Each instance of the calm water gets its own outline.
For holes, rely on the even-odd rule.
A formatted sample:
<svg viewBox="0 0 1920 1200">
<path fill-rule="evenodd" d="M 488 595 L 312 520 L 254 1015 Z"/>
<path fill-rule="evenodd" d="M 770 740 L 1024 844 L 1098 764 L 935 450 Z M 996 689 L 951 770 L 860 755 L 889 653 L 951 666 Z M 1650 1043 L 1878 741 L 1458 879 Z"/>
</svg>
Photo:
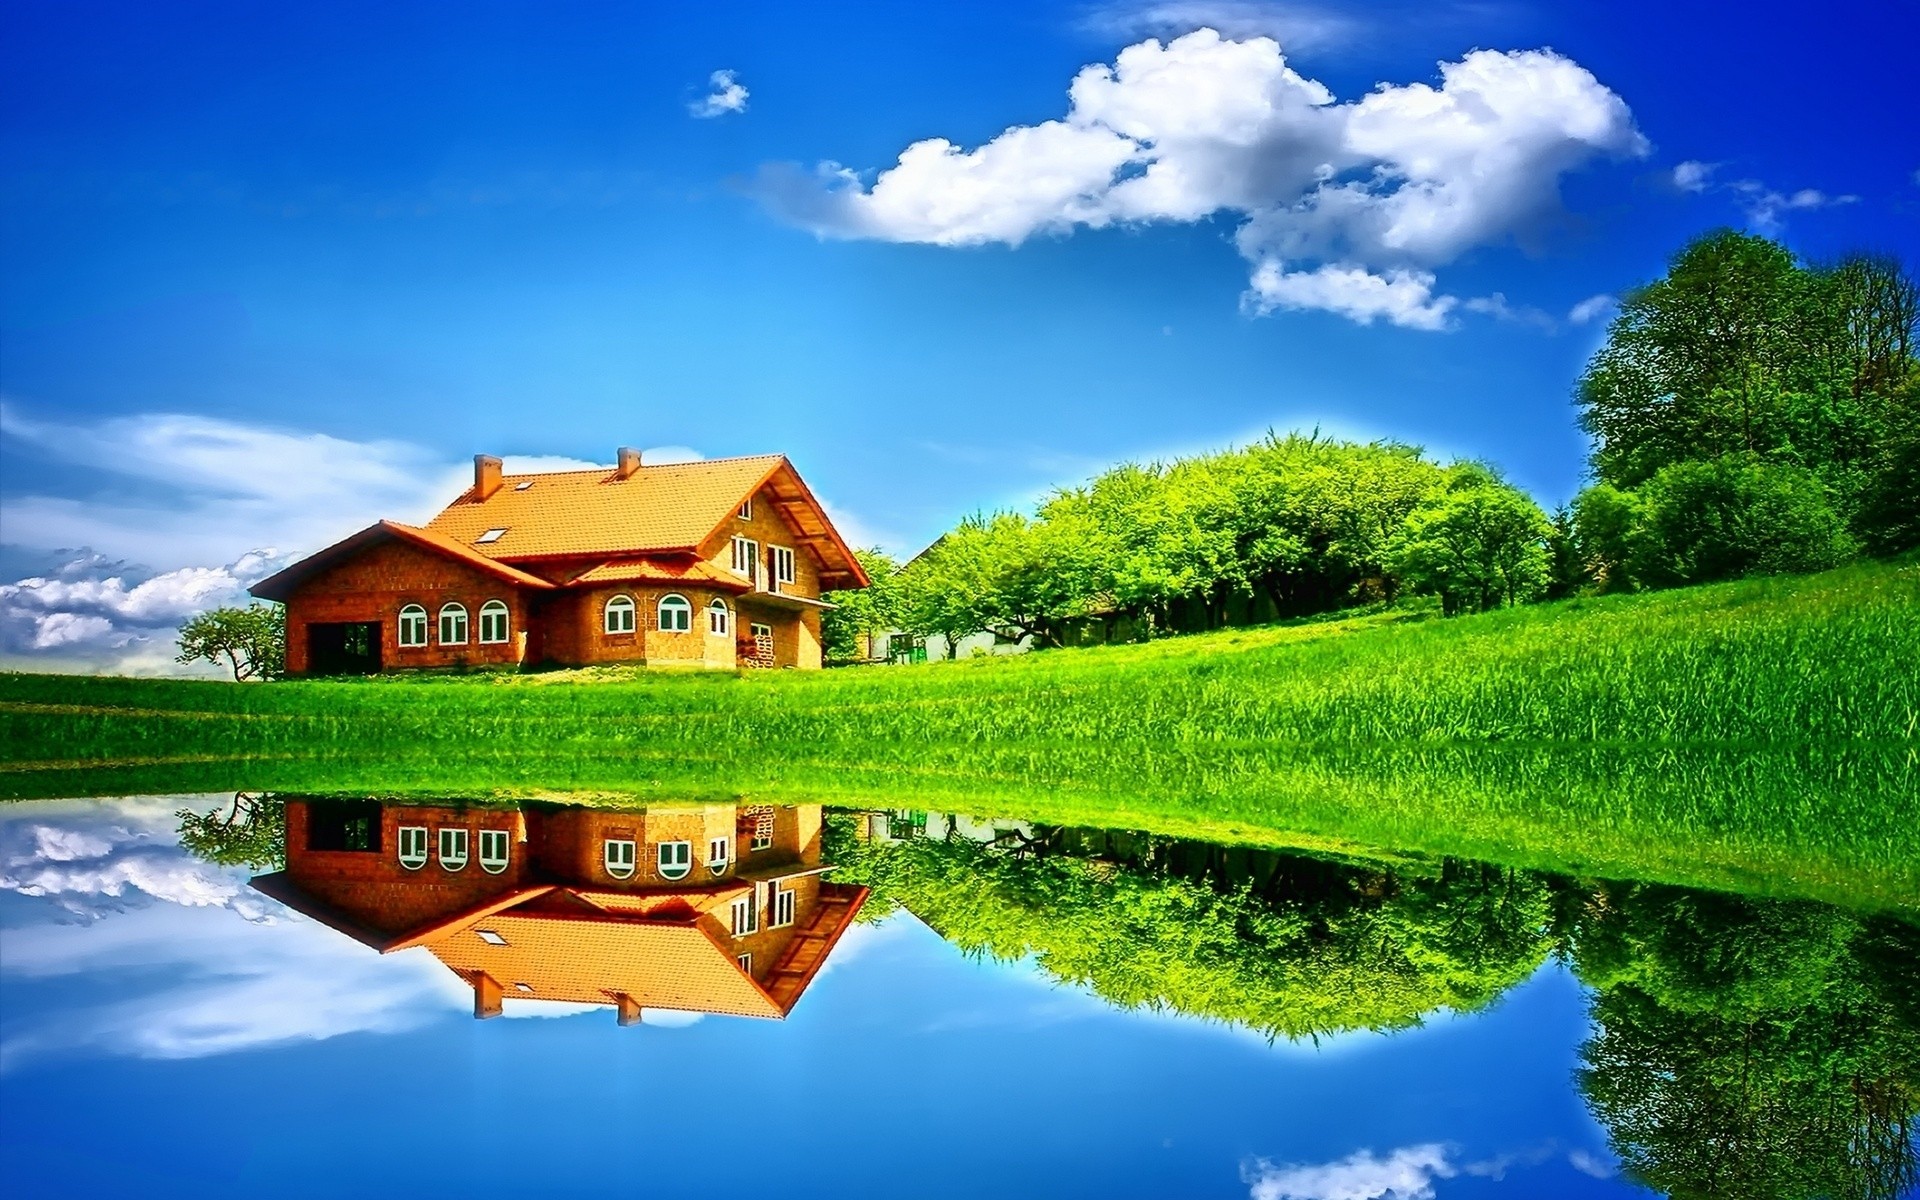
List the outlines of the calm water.
<svg viewBox="0 0 1920 1200">
<path fill-rule="evenodd" d="M 655 805 L 623 811 L 224 795 L 12 804 L 0 809 L 0 1188 L 12 1196 L 528 1196 L 733 1194 L 752 1186 L 796 1196 L 1081 1196 L 1314 1198 L 1913 1195 L 1912 1119 L 1920 1093 L 1920 932 L 1824 907 L 1560 878 L 1452 860 L 1388 865 L 934 814 Z"/>
</svg>

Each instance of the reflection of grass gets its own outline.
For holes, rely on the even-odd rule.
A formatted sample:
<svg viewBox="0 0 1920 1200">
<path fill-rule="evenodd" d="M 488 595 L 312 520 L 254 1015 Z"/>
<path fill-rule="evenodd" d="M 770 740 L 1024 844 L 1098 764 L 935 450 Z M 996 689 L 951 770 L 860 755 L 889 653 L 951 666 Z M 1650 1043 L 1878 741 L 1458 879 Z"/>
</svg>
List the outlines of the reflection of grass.
<svg viewBox="0 0 1920 1200">
<path fill-rule="evenodd" d="M 246 786 L 392 793 L 602 791 L 705 798 L 740 795 L 993 812 L 1277 844 L 1297 840 L 1462 854 L 1497 862 L 1825 897 L 1867 905 L 1911 903 L 1920 893 L 1920 764 L 1914 749 L 1920 706 L 1920 566 L 1864 565 L 1810 578 L 1755 581 L 1655 595 L 1584 600 L 1443 622 L 1364 619 L 997 660 L 803 674 L 481 677 L 293 683 L 265 687 L 26 676 L 0 677 L 8 795 Z"/>
</svg>

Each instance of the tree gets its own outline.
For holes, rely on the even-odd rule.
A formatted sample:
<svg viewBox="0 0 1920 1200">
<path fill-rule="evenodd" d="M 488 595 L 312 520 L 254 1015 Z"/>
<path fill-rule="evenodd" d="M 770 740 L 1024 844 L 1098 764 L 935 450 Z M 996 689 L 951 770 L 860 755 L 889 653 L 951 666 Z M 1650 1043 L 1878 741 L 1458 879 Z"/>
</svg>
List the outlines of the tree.
<svg viewBox="0 0 1920 1200">
<path fill-rule="evenodd" d="M 1707 461 L 1681 461 L 1663 468 L 1641 489 L 1638 519 L 1629 534 L 1628 567 L 1636 583 L 1656 587 L 1690 584 L 1757 574 L 1816 571 L 1849 559 L 1857 548 L 1820 478 L 1809 469 L 1766 461 L 1750 454 L 1734 454 Z"/>
<path fill-rule="evenodd" d="M 1553 526 L 1536 503 L 1481 464 L 1466 463 L 1452 468 L 1443 490 L 1424 501 L 1410 513 L 1390 552 L 1391 560 L 1408 587 L 1418 592 L 1437 594 L 1447 616 L 1520 603 L 1537 597 L 1549 583 L 1548 541 Z"/>
<path fill-rule="evenodd" d="M 1574 543 L 1584 571 L 1601 592 L 1627 590 L 1634 584 L 1628 566 L 1643 507 L 1636 493 L 1600 483 L 1583 490 L 1575 499 L 1572 508 L 1572 530 Z"/>
<path fill-rule="evenodd" d="M 828 661 L 841 662 L 857 661 L 868 654 L 872 639 L 878 635 L 902 627 L 902 593 L 899 563 L 877 548 L 855 550 L 855 556 L 870 580 L 868 587 L 833 591 L 823 594 L 822 599 L 835 607 L 824 612 L 822 618 L 823 651 Z"/>
<path fill-rule="evenodd" d="M 285 669 L 285 612 L 281 606 L 255 604 L 244 608 L 222 607 L 191 618 L 179 631 L 177 662 L 184 664 L 202 660 L 220 666 L 224 658 L 236 681 L 278 678 Z"/>
<path fill-rule="evenodd" d="M 277 869 L 284 865 L 285 851 L 284 803 L 274 797 L 253 793 L 236 793 L 229 804 L 205 814 L 183 809 L 177 813 L 180 846 L 201 859 L 220 865 L 241 866 L 256 870 Z"/>
</svg>

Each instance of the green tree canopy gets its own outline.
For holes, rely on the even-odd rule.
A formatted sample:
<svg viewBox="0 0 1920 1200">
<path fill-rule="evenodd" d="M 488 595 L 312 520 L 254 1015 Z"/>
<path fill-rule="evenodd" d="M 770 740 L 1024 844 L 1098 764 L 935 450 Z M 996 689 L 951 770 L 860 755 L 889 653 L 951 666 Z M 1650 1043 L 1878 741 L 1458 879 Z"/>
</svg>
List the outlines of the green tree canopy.
<svg viewBox="0 0 1920 1200">
<path fill-rule="evenodd" d="M 236 681 L 276 678 L 283 673 L 285 660 L 285 612 L 281 606 L 256 604 L 245 607 L 224 607 L 198 615 L 186 623 L 179 632 L 177 661 L 183 664 L 201 661 L 229 667 Z"/>
<path fill-rule="evenodd" d="M 1426 497 L 1409 514 L 1389 550 L 1390 561 L 1411 590 L 1439 595 L 1447 614 L 1485 610 L 1529 601 L 1545 591 L 1550 578 L 1548 544 L 1554 528 L 1536 503 L 1480 464 L 1463 464 L 1450 469 L 1443 489 Z"/>
</svg>

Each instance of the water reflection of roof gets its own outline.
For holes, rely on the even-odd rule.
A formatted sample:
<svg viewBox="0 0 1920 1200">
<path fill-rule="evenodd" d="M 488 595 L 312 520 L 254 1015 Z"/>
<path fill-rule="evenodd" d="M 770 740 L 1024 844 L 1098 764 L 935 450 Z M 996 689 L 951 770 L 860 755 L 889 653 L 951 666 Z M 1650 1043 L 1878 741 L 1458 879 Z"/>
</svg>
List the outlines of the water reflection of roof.
<svg viewBox="0 0 1920 1200">
<path fill-rule="evenodd" d="M 750 882 L 664 892 L 631 893 L 548 885 L 519 888 L 414 929 L 389 935 L 367 927 L 300 888 L 282 871 L 255 878 L 255 889 L 386 954 L 421 945 L 475 989 L 477 1014 L 498 1011 L 498 999 L 528 999 L 617 1005 L 624 1014 L 645 1007 L 730 1015 L 782 1018 L 790 1012 L 866 899 L 867 888 L 822 883 L 818 902 L 761 981 L 740 965 L 735 950 L 716 937 L 700 920 L 753 889 Z M 777 877 L 813 873 L 815 869 L 787 867 L 766 872 Z"/>
</svg>

